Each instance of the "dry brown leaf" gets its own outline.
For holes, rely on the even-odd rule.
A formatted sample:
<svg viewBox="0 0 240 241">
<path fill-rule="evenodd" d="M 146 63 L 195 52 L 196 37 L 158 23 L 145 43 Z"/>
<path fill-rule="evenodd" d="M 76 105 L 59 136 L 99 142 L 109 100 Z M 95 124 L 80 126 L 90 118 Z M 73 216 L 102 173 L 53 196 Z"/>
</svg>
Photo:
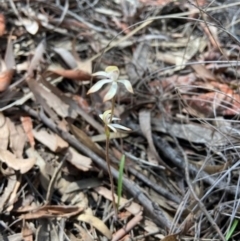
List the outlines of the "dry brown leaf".
<svg viewBox="0 0 240 241">
<path fill-rule="evenodd" d="M 9 140 L 9 133 L 8 122 L 4 115 L 3 115 L 1 111 L 0 114 L 0 140 L 1 144 L 0 146 L 0 150 L 6 150 L 8 146 Z"/>
<path fill-rule="evenodd" d="M 19 125 L 15 125 L 9 118 L 8 121 L 8 125 L 10 134 L 9 139 L 10 137 L 10 145 L 11 149 L 16 156 L 18 158 L 22 158 L 23 150 L 27 139 L 25 134 L 21 126 Z"/>
<path fill-rule="evenodd" d="M 38 131 L 34 130 L 33 131 L 34 138 L 38 140 L 41 143 L 47 147 L 52 151 L 57 153 L 60 152 L 65 149 L 69 146 L 67 142 L 65 141 L 60 137 L 56 134 L 49 131 L 47 131 L 42 129 Z"/>
<path fill-rule="evenodd" d="M 112 237 L 112 233 L 111 232 L 104 223 L 103 221 L 98 218 L 91 215 L 85 214 L 80 214 L 77 218 L 78 221 L 82 221 L 87 223 L 93 226 L 94 227 L 109 239 L 113 238 Z"/>
<path fill-rule="evenodd" d="M 122 197 L 121 196 L 120 202 L 120 206 L 126 205 L 125 209 L 131 213 L 131 214 L 136 215 L 142 211 L 142 207 L 138 204 L 134 202 L 130 202 L 126 199 Z M 102 186 L 94 189 L 98 194 L 103 196 L 107 199 L 113 201 L 112 199 L 112 195 L 111 191 L 106 188 Z M 114 194 L 115 200 L 117 200 L 117 195 Z"/>
<path fill-rule="evenodd" d="M 1 12 L 0 17 L 0 38 L 3 34 L 4 36 L 6 23 L 5 21 L 5 17 Z"/>
<path fill-rule="evenodd" d="M 95 153 L 100 156 L 100 157 L 105 158 L 105 153 L 100 149 L 99 149 L 95 143 L 81 130 L 75 126 L 70 123 L 69 122 L 69 126 L 71 131 L 75 137 L 90 149 Z"/>
<path fill-rule="evenodd" d="M 195 65 L 195 64 L 191 66 L 195 71 L 199 77 L 205 80 L 208 80 L 213 81 L 217 79 L 217 77 L 209 70 L 203 65 L 199 64 Z"/>
<path fill-rule="evenodd" d="M 37 210 L 35 206 L 32 211 L 26 214 L 22 214 L 19 218 L 27 220 L 32 219 L 47 218 L 51 218 L 62 217 L 69 218 L 78 214 L 83 210 L 82 208 L 75 206 L 69 206 L 51 205 L 47 205 L 40 207 Z M 20 209 L 19 212 L 22 212 Z"/>
<path fill-rule="evenodd" d="M 172 235 L 167 235 L 166 237 L 161 240 L 162 241 L 178 241 L 179 239 L 178 238 L 178 234 L 170 234 Z"/>
<path fill-rule="evenodd" d="M 34 148 L 35 144 L 33 133 L 33 128 L 32 119 L 28 116 L 23 116 L 19 119 L 21 120 L 22 126 L 26 134 L 31 147 Z"/>
<path fill-rule="evenodd" d="M 36 161 L 34 158 L 30 158 L 26 159 L 16 158 L 16 156 L 14 154 L 7 150 L 0 150 L 0 161 L 6 164 L 7 164 L 7 166 L 12 168 L 17 171 L 20 171 L 21 174 L 23 174 L 29 171 L 34 165 Z"/>
<path fill-rule="evenodd" d="M 80 170 L 84 171 L 88 171 L 91 167 L 92 160 L 91 159 L 87 157 L 82 155 L 79 153 L 74 149 L 70 147 L 69 150 L 70 154 L 67 160 L 73 165 Z"/>
<path fill-rule="evenodd" d="M 55 66 L 50 66 L 48 69 L 48 71 L 50 71 L 66 78 L 74 80 L 81 81 L 91 80 L 92 77 L 91 74 L 88 73 L 82 70 L 78 69 L 73 69 L 69 70 L 53 67 Z"/>
</svg>

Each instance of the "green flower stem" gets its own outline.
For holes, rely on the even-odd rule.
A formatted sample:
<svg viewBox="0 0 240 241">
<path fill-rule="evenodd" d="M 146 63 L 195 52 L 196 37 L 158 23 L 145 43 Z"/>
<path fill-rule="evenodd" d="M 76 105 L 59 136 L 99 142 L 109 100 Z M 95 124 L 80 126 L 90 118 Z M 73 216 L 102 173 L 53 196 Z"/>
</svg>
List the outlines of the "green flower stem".
<svg viewBox="0 0 240 241">
<path fill-rule="evenodd" d="M 106 159 L 108 171 L 110 180 L 111 188 L 112 198 L 114 211 L 115 213 L 115 218 L 117 219 L 118 210 L 116 205 L 114 193 L 114 182 L 113 177 L 111 171 L 111 166 L 109 158 L 109 151 L 110 135 L 110 131 L 107 125 L 105 125 L 106 142 Z"/>
<path fill-rule="evenodd" d="M 111 124 L 112 120 L 114 113 L 114 109 L 116 96 L 115 95 L 112 99 L 112 103 L 111 112 L 110 122 Z"/>
</svg>

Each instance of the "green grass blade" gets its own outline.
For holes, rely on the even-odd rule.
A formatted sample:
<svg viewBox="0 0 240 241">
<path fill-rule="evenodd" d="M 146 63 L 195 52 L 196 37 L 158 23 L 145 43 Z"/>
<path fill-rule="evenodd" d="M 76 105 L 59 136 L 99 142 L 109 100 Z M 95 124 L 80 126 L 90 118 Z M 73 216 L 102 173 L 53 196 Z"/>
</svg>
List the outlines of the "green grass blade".
<svg viewBox="0 0 240 241">
<path fill-rule="evenodd" d="M 122 155 L 120 162 L 119 171 L 118 186 L 117 191 L 118 197 L 117 208 L 119 208 L 120 201 L 122 194 L 123 175 L 125 163 L 125 155 Z"/>
<path fill-rule="evenodd" d="M 226 240 L 228 241 L 231 237 L 237 226 L 239 221 L 237 220 L 239 219 L 234 219 L 234 221 L 230 229 L 226 235 Z"/>
</svg>

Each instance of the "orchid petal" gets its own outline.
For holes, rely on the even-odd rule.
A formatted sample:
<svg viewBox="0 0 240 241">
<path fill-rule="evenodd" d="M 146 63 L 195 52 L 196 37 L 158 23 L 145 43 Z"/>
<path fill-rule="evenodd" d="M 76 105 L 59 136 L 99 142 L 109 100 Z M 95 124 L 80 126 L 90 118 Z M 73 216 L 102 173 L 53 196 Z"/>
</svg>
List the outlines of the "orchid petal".
<svg viewBox="0 0 240 241">
<path fill-rule="evenodd" d="M 110 122 L 111 112 L 111 110 L 106 110 L 104 113 L 99 115 L 99 116 L 103 121 L 107 126 Z"/>
<path fill-rule="evenodd" d="M 105 72 L 110 73 L 114 71 L 119 72 L 119 68 L 116 66 L 108 66 L 107 68 L 106 66 Z"/>
<path fill-rule="evenodd" d="M 114 128 L 113 124 L 109 124 L 108 127 L 115 132 L 116 132 L 118 131 Z"/>
<path fill-rule="evenodd" d="M 112 80 L 113 81 L 117 81 L 119 77 L 119 71 L 118 67 L 114 66 L 108 66 L 105 70 L 109 75 Z"/>
<path fill-rule="evenodd" d="M 97 72 L 92 74 L 92 76 L 102 76 L 107 78 L 111 78 L 109 73 L 108 73 L 104 71 L 99 71 Z"/>
<path fill-rule="evenodd" d="M 112 121 L 118 120 L 122 120 L 121 119 L 116 117 L 112 117 Z"/>
<path fill-rule="evenodd" d="M 123 84 L 129 92 L 134 93 L 132 87 L 132 86 L 129 80 L 119 80 L 116 82 L 120 83 L 119 82 Z"/>
<path fill-rule="evenodd" d="M 108 92 L 105 96 L 103 100 L 103 102 L 104 102 L 111 99 L 115 96 L 116 92 L 117 92 L 118 86 L 116 82 L 113 82 L 111 85 L 111 86 Z"/>
<path fill-rule="evenodd" d="M 114 124 L 116 123 L 112 124 L 111 125 L 111 126 L 117 129 L 123 129 L 121 130 L 131 131 L 131 129 L 126 127 L 119 124 Z"/>
<path fill-rule="evenodd" d="M 112 81 L 109 79 L 103 79 L 99 81 L 95 84 L 88 90 L 87 94 L 93 93 L 97 91 L 102 88 L 103 85 L 107 83 L 109 83 Z"/>
</svg>

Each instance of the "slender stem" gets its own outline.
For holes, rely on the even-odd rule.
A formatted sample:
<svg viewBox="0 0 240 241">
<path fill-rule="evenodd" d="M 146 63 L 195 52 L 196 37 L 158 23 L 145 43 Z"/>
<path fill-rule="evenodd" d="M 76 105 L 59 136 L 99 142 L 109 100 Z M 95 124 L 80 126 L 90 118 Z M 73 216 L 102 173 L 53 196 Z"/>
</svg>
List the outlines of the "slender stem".
<svg viewBox="0 0 240 241">
<path fill-rule="evenodd" d="M 115 101 L 116 97 L 115 95 L 112 99 L 112 103 L 111 112 L 110 122 L 111 124 L 112 120 L 114 113 Z"/>
<path fill-rule="evenodd" d="M 111 171 L 111 167 L 109 157 L 109 149 L 110 135 L 110 131 L 107 125 L 105 125 L 106 142 L 106 159 L 108 171 L 110 180 L 111 188 L 112 198 L 114 211 L 115 213 L 115 217 L 117 220 L 117 214 L 118 212 L 117 207 L 115 202 L 114 189 L 114 184 L 113 177 Z"/>
</svg>

